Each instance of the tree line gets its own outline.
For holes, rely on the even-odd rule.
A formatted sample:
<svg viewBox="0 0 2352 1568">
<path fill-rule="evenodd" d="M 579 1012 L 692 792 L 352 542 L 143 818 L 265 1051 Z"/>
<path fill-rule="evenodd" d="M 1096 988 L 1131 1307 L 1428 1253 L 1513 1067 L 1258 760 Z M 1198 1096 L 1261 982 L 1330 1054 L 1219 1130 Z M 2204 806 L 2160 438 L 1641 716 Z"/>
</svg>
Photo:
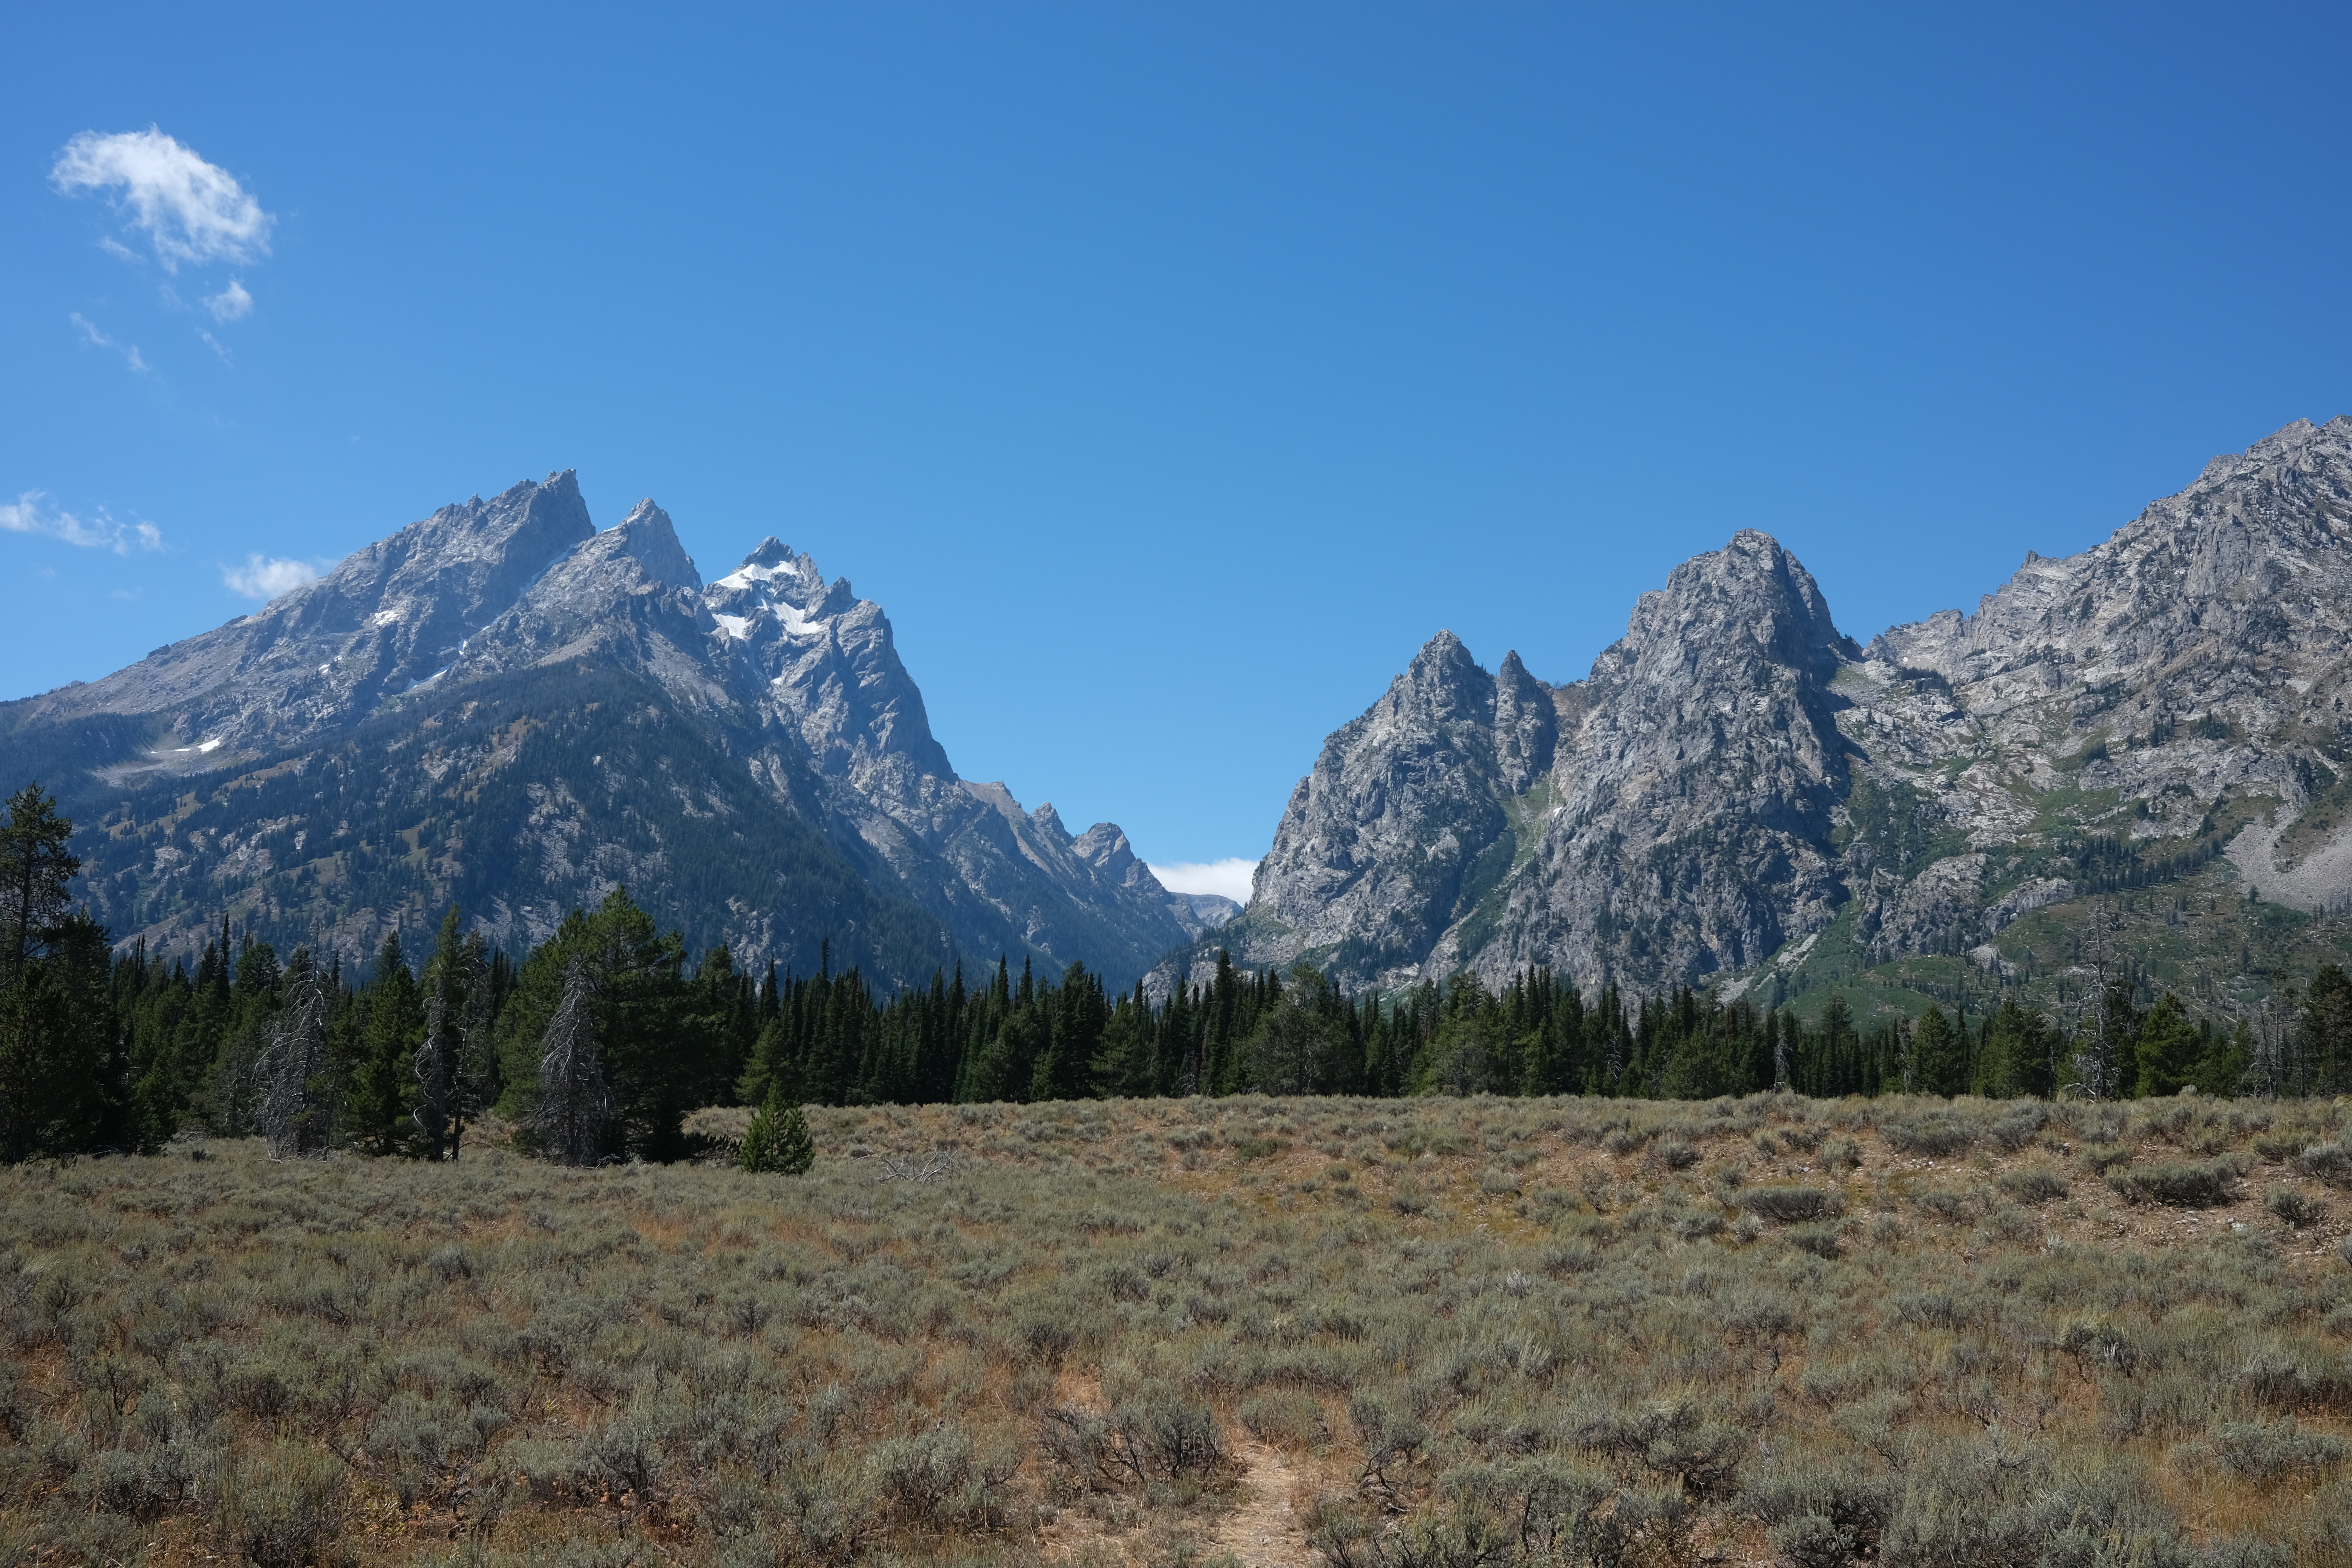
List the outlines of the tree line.
<svg viewBox="0 0 2352 1568">
<path fill-rule="evenodd" d="M 835 971 L 824 948 L 814 973 L 743 971 L 722 944 L 695 959 L 622 889 L 570 917 L 517 964 L 446 912 L 426 952 L 387 935 L 364 982 L 303 947 L 286 956 L 225 921 L 191 965 L 134 945 L 116 955 L 105 930 L 69 904 L 71 825 L 31 785 L 9 800 L 0 847 L 0 1159 L 158 1148 L 182 1127 L 265 1138 L 286 1155 L 341 1149 L 429 1159 L 457 1158 L 468 1123 L 494 1111 L 542 1155 L 573 1163 L 692 1153 L 682 1122 L 697 1108 L 1206 1095 L 1594 1095 L 1694 1100 L 1780 1089 L 1818 1097 L 1907 1092 L 1952 1095 L 2335 1093 L 2352 1087 L 2352 980 L 2335 965 L 2317 972 L 2294 1026 L 2271 1037 L 2198 1020 L 2171 994 L 2142 1010 L 2123 981 L 2067 1025 L 2004 1002 L 1974 1020 L 1939 1008 L 1864 1029 L 1837 995 L 1813 1019 L 1684 986 L 1660 997 L 1627 997 L 1612 985 L 1591 997 L 1539 966 L 1492 989 L 1466 973 L 1392 996 L 1348 996 L 1313 965 L 1245 971 L 1222 951 L 1205 979 L 1114 993 L 1080 963 L 1047 975 L 1006 965 L 936 972 L 928 985 L 878 993 L 855 965 Z"/>
</svg>

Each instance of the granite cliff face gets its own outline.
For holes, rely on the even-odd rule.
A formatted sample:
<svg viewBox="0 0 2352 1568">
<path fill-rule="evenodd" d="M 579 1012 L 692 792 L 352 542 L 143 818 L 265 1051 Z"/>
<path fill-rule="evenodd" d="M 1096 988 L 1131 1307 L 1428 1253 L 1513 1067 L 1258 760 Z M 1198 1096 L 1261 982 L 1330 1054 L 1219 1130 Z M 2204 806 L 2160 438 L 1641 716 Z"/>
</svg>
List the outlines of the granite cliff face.
<svg viewBox="0 0 2352 1568">
<path fill-rule="evenodd" d="M 1490 679 L 1450 633 L 1441 633 L 1366 716 L 1335 734 L 1293 800 L 1254 887 L 1245 951 L 1255 962 L 1277 962 L 1324 948 L 1355 983 L 1391 984 L 1465 966 L 1493 973 L 1545 963 L 1590 982 L 1603 973 L 1641 980 L 1749 966 L 1831 917 L 1838 889 L 1826 843 L 1847 781 L 1830 688 L 1843 657 L 1860 652 L 1838 636 L 1812 578 L 1767 535 L 1743 531 L 1726 549 L 1686 563 L 1637 605 L 1624 638 L 1600 656 L 1587 679 L 1552 689 L 1531 678 L 1513 653 Z"/>
<path fill-rule="evenodd" d="M 648 500 L 598 533 L 570 472 L 440 511 L 352 556 L 318 582 L 100 680 L 0 707 L 15 777 L 47 782 L 79 819 L 93 903 L 121 936 L 182 944 L 234 909 L 280 942 L 310 941 L 357 958 L 394 927 L 428 924 L 452 898 L 510 946 L 543 939 L 565 912 L 622 884 L 700 942 L 727 941 L 740 962 L 814 960 L 819 944 L 900 979 L 959 954 L 992 962 L 999 953 L 1134 976 L 1209 922 L 1192 901 L 1162 890 L 1112 823 L 1071 835 L 1049 805 L 1025 812 L 1003 785 L 961 781 L 936 740 L 882 610 L 771 537 L 730 574 L 706 585 L 664 512 Z"/>
<path fill-rule="evenodd" d="M 1444 933 L 1475 908 L 1511 868 L 1513 824 L 1509 810 L 1544 773 L 1557 742 L 1559 722 L 1552 697 L 1509 655 L 1499 676 L 1489 676 L 1450 632 L 1439 632 L 1368 712 L 1329 738 L 1312 774 L 1299 784 L 1253 885 L 1253 932 L 1267 933 L 1244 949 L 1253 962 L 1323 949 L 1354 978 L 1418 965 Z"/>
<path fill-rule="evenodd" d="M 1993 938 L 2024 913 L 2107 886 L 2155 886 L 2223 859 L 2262 896 L 2305 910 L 2343 907 L 2351 890 L 2352 816 L 2339 732 L 2352 638 L 2352 418 L 2322 427 L 2300 421 L 2239 455 L 2213 459 L 2198 481 L 2077 557 L 2028 563 L 1971 615 L 1950 611 L 1858 645 L 1839 633 L 1812 577 L 1769 536 L 1750 531 L 1675 570 L 1581 680 L 1547 688 L 1509 656 L 1491 679 L 1450 634 L 1440 633 L 1365 716 L 1334 734 L 1289 803 L 1233 942 L 1255 963 L 1315 960 L 1353 984 L 1394 985 L 1468 967 L 1491 982 L 1543 963 L 1585 985 L 1709 983 L 1734 992 L 1795 974 L 1823 938 L 1871 963 L 1908 953 L 1969 953 L 1999 969 Z"/>
</svg>

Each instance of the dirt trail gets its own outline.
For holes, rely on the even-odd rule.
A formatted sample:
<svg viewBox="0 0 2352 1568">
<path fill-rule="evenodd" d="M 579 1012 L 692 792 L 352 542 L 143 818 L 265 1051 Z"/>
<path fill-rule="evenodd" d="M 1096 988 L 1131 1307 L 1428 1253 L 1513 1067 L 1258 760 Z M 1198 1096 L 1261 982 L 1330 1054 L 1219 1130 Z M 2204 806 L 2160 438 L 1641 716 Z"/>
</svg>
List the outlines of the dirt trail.
<svg viewBox="0 0 2352 1568">
<path fill-rule="evenodd" d="M 1304 1525 L 1291 1500 L 1299 1479 L 1284 1455 L 1276 1448 L 1251 1439 L 1235 1446 L 1234 1457 L 1242 1466 L 1239 1506 L 1222 1519 L 1206 1544 L 1212 1552 L 1230 1552 L 1249 1568 L 1311 1568 L 1321 1561 L 1307 1544 Z"/>
</svg>

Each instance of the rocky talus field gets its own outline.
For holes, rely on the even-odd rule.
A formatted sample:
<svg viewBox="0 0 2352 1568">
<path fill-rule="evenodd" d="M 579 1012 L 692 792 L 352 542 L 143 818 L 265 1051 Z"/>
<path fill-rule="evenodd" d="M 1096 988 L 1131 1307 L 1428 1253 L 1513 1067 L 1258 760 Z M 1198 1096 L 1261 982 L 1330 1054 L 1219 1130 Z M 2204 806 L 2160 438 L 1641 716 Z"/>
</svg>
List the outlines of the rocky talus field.
<svg viewBox="0 0 2352 1568">
<path fill-rule="evenodd" d="M 529 1162 L 478 1136 L 459 1163 L 268 1160 L 256 1142 L 181 1139 L 162 1154 L 0 1171 L 0 1563 L 199 1563 L 1386 1564 L 2323 1564 L 2352 1563 L 2352 1150 L 2346 1102 L 2225 1103 L 2188 1097 L 2126 1106 L 2005 1101 L 1198 1100 L 810 1110 L 820 1158 L 807 1177 L 748 1176 L 720 1163 L 742 1112 L 702 1112 L 709 1163 L 575 1171 Z"/>
</svg>

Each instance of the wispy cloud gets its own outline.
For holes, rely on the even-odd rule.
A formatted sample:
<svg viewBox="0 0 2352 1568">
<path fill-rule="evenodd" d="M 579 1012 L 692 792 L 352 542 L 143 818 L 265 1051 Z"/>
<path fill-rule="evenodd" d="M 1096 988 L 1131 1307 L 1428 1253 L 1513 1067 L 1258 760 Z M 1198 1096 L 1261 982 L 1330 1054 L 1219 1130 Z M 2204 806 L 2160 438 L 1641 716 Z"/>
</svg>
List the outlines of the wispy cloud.
<svg viewBox="0 0 2352 1568">
<path fill-rule="evenodd" d="M 50 172 L 51 182 L 63 195 L 105 191 L 133 228 L 145 234 L 158 261 L 170 272 L 184 262 L 248 262 L 268 253 L 268 237 L 274 220 L 233 176 L 152 125 L 146 132 L 80 133 L 66 144 Z"/>
<path fill-rule="evenodd" d="M 14 503 L 0 503 L 0 530 L 56 539 L 78 547 L 105 549 L 120 555 L 129 555 L 132 550 L 159 551 L 164 547 L 160 531 L 152 522 L 139 521 L 127 524 L 117 521 L 102 507 L 89 519 L 47 505 L 44 491 L 24 491 Z"/>
<path fill-rule="evenodd" d="M 152 369 L 143 360 L 136 345 L 124 343 L 111 337 L 78 312 L 72 312 L 68 318 L 79 331 L 85 346 L 101 348 L 122 354 L 129 368 L 137 373 L 149 373 Z"/>
<path fill-rule="evenodd" d="M 238 320 L 249 313 L 253 306 L 253 298 L 238 279 L 232 279 L 226 289 L 218 294 L 205 298 L 204 303 L 215 320 L 224 323 Z"/>
<path fill-rule="evenodd" d="M 1219 894 L 1245 904 L 1251 897 L 1252 879 L 1258 860 L 1240 858 L 1230 858 L 1205 863 L 1150 864 L 1150 869 L 1164 888 L 1172 892 Z"/>
<path fill-rule="evenodd" d="M 272 558 L 257 552 L 250 555 L 245 565 L 222 567 L 223 583 L 234 593 L 257 600 L 271 600 L 320 577 L 332 563 Z"/>
<path fill-rule="evenodd" d="M 234 369 L 234 359 L 229 350 L 208 331 L 197 329 L 196 334 L 220 360 L 225 366 Z"/>
</svg>

